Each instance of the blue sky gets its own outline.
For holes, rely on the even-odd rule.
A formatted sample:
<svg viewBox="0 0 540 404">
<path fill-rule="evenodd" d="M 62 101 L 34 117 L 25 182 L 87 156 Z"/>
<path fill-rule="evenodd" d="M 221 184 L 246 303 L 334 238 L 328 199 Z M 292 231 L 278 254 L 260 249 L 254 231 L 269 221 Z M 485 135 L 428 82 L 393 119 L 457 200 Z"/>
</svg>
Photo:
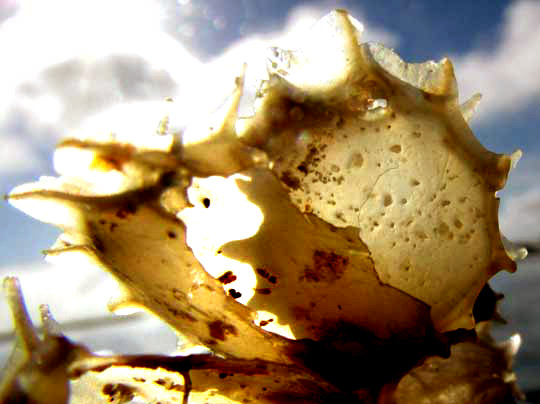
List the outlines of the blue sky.
<svg viewBox="0 0 540 404">
<path fill-rule="evenodd" d="M 276 43 L 286 46 L 288 37 L 307 28 L 335 7 L 345 8 L 365 25 L 365 39 L 379 41 L 393 47 L 406 61 L 417 62 L 449 56 L 454 63 L 462 101 L 478 91 L 484 95 L 471 124 L 481 142 L 493 151 L 509 153 L 520 147 L 525 155 L 502 194 L 501 224 L 506 233 L 516 240 L 540 240 L 540 186 L 537 181 L 540 165 L 540 1 L 411 1 L 295 1 L 239 0 L 235 1 L 159 0 L 154 1 L 0 0 L 0 89 L 0 190 L 5 193 L 18 184 L 35 180 L 41 175 L 54 175 L 51 157 L 56 141 L 75 131 L 119 128 L 126 130 L 152 128 L 161 111 L 159 102 L 170 95 L 181 101 L 180 127 L 218 106 L 230 90 L 229 83 L 243 62 L 263 59 L 267 47 Z M 37 296 L 31 302 L 51 301 L 55 314 L 62 320 L 76 319 L 97 299 L 101 301 L 92 315 L 103 315 L 106 296 L 83 286 L 73 292 L 87 291 L 90 297 L 78 306 L 66 307 L 44 280 L 59 284 L 78 281 L 82 286 L 89 279 L 98 284 L 105 281 L 89 273 L 77 275 L 52 269 L 42 262 L 41 251 L 53 243 L 59 231 L 34 221 L 4 203 L 0 208 L 0 219 L 4 226 L 1 246 L 0 274 L 16 273 L 26 280 L 27 293 Z M 0 332 L 8 327 L 6 309 L 1 306 Z M 29 267 L 48 275 L 31 278 Z"/>
</svg>

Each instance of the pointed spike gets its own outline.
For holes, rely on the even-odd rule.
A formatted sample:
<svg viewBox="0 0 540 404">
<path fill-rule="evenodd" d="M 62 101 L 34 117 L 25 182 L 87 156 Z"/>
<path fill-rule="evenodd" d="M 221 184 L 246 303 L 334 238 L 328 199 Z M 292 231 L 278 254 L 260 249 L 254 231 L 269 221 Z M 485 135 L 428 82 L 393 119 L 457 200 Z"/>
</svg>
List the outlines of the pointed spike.
<svg viewBox="0 0 540 404">
<path fill-rule="evenodd" d="M 511 168 L 512 170 L 516 168 L 517 165 L 523 154 L 522 150 L 521 149 L 517 149 L 510 155 L 511 163 Z"/>
<path fill-rule="evenodd" d="M 20 339 L 25 351 L 30 352 L 36 350 L 40 342 L 27 310 L 18 278 L 14 277 L 5 277 L 3 283 L 3 288 L 9 304 L 15 327 L 16 334 Z"/>
<path fill-rule="evenodd" d="M 339 26 L 342 28 L 344 44 L 344 57 L 347 57 L 351 63 L 347 63 L 346 66 L 348 72 L 363 70 L 364 59 L 361 57 L 361 53 L 359 45 L 359 37 L 358 33 L 363 31 L 363 26 L 358 22 L 350 17 L 347 11 L 340 9 L 335 10 L 336 18 L 339 22 Z"/>
<path fill-rule="evenodd" d="M 508 322 L 497 309 L 493 314 L 493 316 L 492 320 L 500 324 L 507 324 Z"/>
<path fill-rule="evenodd" d="M 52 314 L 48 305 L 42 303 L 39 307 L 43 329 L 45 337 L 59 336 L 63 335 L 59 324 L 54 318 Z"/>
<path fill-rule="evenodd" d="M 438 78 L 438 86 L 436 93 L 437 93 L 449 96 L 457 96 L 457 83 L 455 78 L 453 65 L 450 59 L 444 58 L 439 62 L 440 68 L 440 74 Z"/>
<path fill-rule="evenodd" d="M 472 117 L 476 111 L 477 106 L 481 100 L 482 96 L 480 93 L 476 93 L 469 99 L 462 104 L 460 105 L 460 109 L 465 121 L 469 122 Z"/>
<path fill-rule="evenodd" d="M 77 201 L 77 196 L 61 191 L 40 188 L 39 182 L 32 184 L 26 184 L 16 188 L 12 192 L 8 197 L 8 200 L 11 205 L 37 220 L 64 228 L 75 228 L 84 224 L 81 214 L 74 206 Z"/>
<path fill-rule="evenodd" d="M 507 238 L 503 234 L 501 237 L 502 243 L 506 252 L 510 258 L 514 261 L 518 261 L 523 260 L 527 257 L 528 253 L 527 249 L 513 242 Z"/>
</svg>

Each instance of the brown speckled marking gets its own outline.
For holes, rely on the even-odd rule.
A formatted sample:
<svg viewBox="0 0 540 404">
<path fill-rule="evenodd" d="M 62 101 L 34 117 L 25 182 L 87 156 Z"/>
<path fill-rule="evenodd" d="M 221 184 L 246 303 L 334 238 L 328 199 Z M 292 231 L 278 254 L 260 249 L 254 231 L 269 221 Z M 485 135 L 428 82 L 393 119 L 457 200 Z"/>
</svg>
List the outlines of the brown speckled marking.
<svg viewBox="0 0 540 404">
<path fill-rule="evenodd" d="M 311 166 L 312 166 L 316 167 L 320 161 L 320 160 L 321 159 L 316 157 L 319 152 L 319 151 L 314 145 L 310 145 L 309 151 L 303 162 L 300 163 L 297 167 L 298 170 L 306 175 L 308 174 L 310 170 L 309 170 Z"/>
<path fill-rule="evenodd" d="M 133 399 L 135 395 L 133 391 L 133 388 L 128 385 L 121 383 L 116 384 L 106 384 L 102 389 L 102 394 L 109 397 L 108 401 L 111 402 L 117 401 L 118 402 L 125 402 L 129 401 Z"/>
<path fill-rule="evenodd" d="M 221 341 L 225 341 L 227 335 L 231 334 L 237 336 L 238 334 L 236 329 L 233 325 L 224 323 L 224 322 L 217 320 L 208 324 L 209 332 L 211 337 Z"/>
<path fill-rule="evenodd" d="M 349 258 L 340 255 L 333 252 L 328 252 L 320 250 L 316 250 L 313 255 L 313 266 L 306 266 L 303 275 L 299 279 L 314 282 L 318 282 L 322 281 L 327 282 L 332 282 L 341 278 L 349 262 Z"/>
</svg>

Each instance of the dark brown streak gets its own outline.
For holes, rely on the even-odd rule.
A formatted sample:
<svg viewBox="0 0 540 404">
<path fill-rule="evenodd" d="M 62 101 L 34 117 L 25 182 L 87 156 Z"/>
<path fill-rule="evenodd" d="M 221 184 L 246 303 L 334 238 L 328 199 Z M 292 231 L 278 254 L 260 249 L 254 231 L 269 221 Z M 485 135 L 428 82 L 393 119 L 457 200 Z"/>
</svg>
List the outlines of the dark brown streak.
<svg viewBox="0 0 540 404">
<path fill-rule="evenodd" d="M 257 374 L 266 374 L 267 362 L 262 360 L 222 359 L 210 354 L 197 354 L 186 356 L 171 356 L 153 355 L 130 355 L 103 357 L 99 357 L 88 359 L 83 359 L 80 363 L 73 366 L 71 373 L 71 377 L 79 377 L 86 372 L 90 371 L 101 372 L 113 366 L 124 366 L 153 369 L 161 368 L 170 371 L 182 374 L 191 370 L 213 369 L 228 372 L 233 371 L 252 375 Z"/>
<path fill-rule="evenodd" d="M 192 387 L 192 381 L 190 376 L 189 371 L 181 372 L 181 373 L 184 379 L 184 394 L 182 404 L 188 404 L 189 400 L 189 395 L 191 391 Z"/>
</svg>

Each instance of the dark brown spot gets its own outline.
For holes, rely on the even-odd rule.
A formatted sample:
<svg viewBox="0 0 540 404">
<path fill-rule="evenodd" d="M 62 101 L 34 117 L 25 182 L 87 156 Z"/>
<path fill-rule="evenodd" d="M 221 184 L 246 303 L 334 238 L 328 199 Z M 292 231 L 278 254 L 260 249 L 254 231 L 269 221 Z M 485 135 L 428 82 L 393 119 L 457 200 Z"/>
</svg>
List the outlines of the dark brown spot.
<svg viewBox="0 0 540 404">
<path fill-rule="evenodd" d="M 118 224 L 113 222 L 111 223 L 110 224 L 110 228 L 109 226 L 110 232 L 114 232 L 114 231 L 118 226 Z"/>
<path fill-rule="evenodd" d="M 263 268 L 257 268 L 256 270 L 257 274 L 261 276 L 263 278 L 269 281 L 270 283 L 275 284 L 277 283 L 277 277 L 273 275 L 270 274 L 270 272 Z"/>
<path fill-rule="evenodd" d="M 243 295 L 242 294 L 234 289 L 229 289 L 228 294 L 235 299 L 239 298 Z"/>
<path fill-rule="evenodd" d="M 307 167 L 303 164 L 301 164 L 297 166 L 297 169 L 301 172 L 307 175 L 308 173 Z"/>
<path fill-rule="evenodd" d="M 210 199 L 208 198 L 204 198 L 202 201 L 203 204 L 205 208 L 209 208 L 210 206 Z"/>
<path fill-rule="evenodd" d="M 292 175 L 290 171 L 287 170 L 281 174 L 280 178 L 283 183 L 290 188 L 295 189 L 301 188 L 300 187 L 300 180 Z"/>
<path fill-rule="evenodd" d="M 167 231 L 167 234 L 168 238 L 173 239 L 175 239 L 177 236 L 175 232 L 173 231 L 169 231 L 171 230 Z"/>
<path fill-rule="evenodd" d="M 237 336 L 237 330 L 233 325 L 224 323 L 224 322 L 217 320 L 208 324 L 210 336 L 215 339 L 222 341 L 225 341 L 226 336 L 231 334 Z"/>
<path fill-rule="evenodd" d="M 103 219 L 100 219 L 99 222 L 100 225 L 105 225 L 106 223 L 107 222 Z"/>
<path fill-rule="evenodd" d="M 269 273 L 266 269 L 262 268 L 257 268 L 256 271 L 260 276 L 266 279 L 269 277 Z"/>
<path fill-rule="evenodd" d="M 104 244 L 102 240 L 96 236 L 94 236 L 93 239 L 93 243 L 98 252 L 104 253 L 105 252 L 105 248 Z"/>
<path fill-rule="evenodd" d="M 317 153 L 319 152 L 315 146 L 311 145 L 309 149 L 308 153 L 303 162 L 300 163 L 297 167 L 298 170 L 307 175 L 309 172 L 309 167 L 311 166 L 316 167 L 320 161 L 320 158 L 317 157 Z"/>
<path fill-rule="evenodd" d="M 237 278 L 237 276 L 232 273 L 234 272 L 230 271 L 228 271 L 226 272 L 218 278 L 218 282 L 219 281 L 223 284 L 228 284 L 234 282 Z"/>
<path fill-rule="evenodd" d="M 171 171 L 163 173 L 160 179 L 160 184 L 165 187 L 169 187 L 175 184 L 176 180 L 176 172 L 174 171 Z"/>
<path fill-rule="evenodd" d="M 136 204 L 132 202 L 128 202 L 123 206 L 116 212 L 116 217 L 120 219 L 124 219 L 128 217 L 128 216 L 136 213 L 137 208 Z"/>
<path fill-rule="evenodd" d="M 261 320 L 259 324 L 260 327 L 265 326 L 274 321 L 274 320 L 275 319 L 271 318 L 267 320 Z"/>
<path fill-rule="evenodd" d="M 255 292 L 260 294 L 267 295 L 271 294 L 271 289 L 269 288 L 259 288 L 255 289 Z"/>
<path fill-rule="evenodd" d="M 219 376 L 220 379 L 225 379 L 227 376 L 227 374 L 225 373 L 220 373 Z"/>
</svg>

